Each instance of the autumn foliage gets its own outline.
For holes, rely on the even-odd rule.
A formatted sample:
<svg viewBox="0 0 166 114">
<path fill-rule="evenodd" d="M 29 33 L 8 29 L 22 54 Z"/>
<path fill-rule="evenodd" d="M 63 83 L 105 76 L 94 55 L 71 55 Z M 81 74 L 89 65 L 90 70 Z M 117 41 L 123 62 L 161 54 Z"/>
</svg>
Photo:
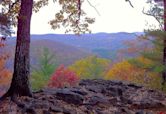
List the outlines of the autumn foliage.
<svg viewBox="0 0 166 114">
<path fill-rule="evenodd" d="M 124 60 L 129 58 L 138 57 L 141 53 L 147 51 L 145 52 L 151 51 L 153 46 L 152 45 L 150 41 L 146 40 L 141 37 L 138 37 L 140 38 L 128 40 L 123 42 L 123 44 L 127 47 L 119 50 L 118 49 L 118 54 L 117 52 L 118 57 L 116 61 Z"/>
<path fill-rule="evenodd" d="M 5 60 L 1 60 L 0 58 L 0 83 L 1 87 L 3 85 L 8 85 L 10 81 L 11 77 L 11 72 L 7 69 L 5 67 Z"/>
<path fill-rule="evenodd" d="M 6 65 L 6 60 L 7 60 L 9 56 L 5 51 L 4 53 L 3 49 L 5 45 L 5 43 L 2 39 L 0 42 L 0 54 L 1 52 L 0 57 L 0 93 L 1 95 L 3 91 L 4 92 L 9 85 L 12 77 L 12 75 L 11 71 L 7 69 L 5 65 Z"/>
<path fill-rule="evenodd" d="M 55 72 L 50 79 L 48 86 L 54 88 L 54 87 L 57 88 L 65 87 L 69 86 L 73 86 L 78 84 L 79 80 L 78 76 L 76 75 L 77 74 L 67 68 L 64 67 L 64 65 L 60 65 L 56 70 Z"/>
<path fill-rule="evenodd" d="M 70 67 L 69 65 L 69 69 L 70 69 L 75 72 L 76 72 L 77 75 L 82 79 L 99 79 L 103 78 L 109 66 L 111 61 L 107 59 L 96 57 L 98 56 L 90 56 L 85 58 L 84 58 L 77 61 L 73 64 Z"/>
<path fill-rule="evenodd" d="M 130 82 L 143 85 L 151 88 L 157 88 L 155 89 L 161 88 L 161 78 L 158 73 L 154 72 L 149 72 L 146 68 L 150 67 L 146 65 L 150 65 L 151 63 L 151 61 L 145 58 L 141 57 L 137 57 L 136 60 L 140 62 L 138 63 L 144 63 L 145 65 L 143 66 L 141 67 L 143 68 L 139 67 L 138 67 L 130 62 L 126 60 L 119 62 L 113 65 L 112 67 L 107 73 L 105 77 L 106 79 L 119 80 Z"/>
</svg>

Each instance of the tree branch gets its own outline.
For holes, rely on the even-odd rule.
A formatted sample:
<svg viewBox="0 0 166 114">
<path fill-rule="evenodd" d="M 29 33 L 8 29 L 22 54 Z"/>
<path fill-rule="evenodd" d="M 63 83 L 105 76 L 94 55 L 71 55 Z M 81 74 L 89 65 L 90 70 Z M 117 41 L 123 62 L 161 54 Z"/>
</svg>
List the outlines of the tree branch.
<svg viewBox="0 0 166 114">
<path fill-rule="evenodd" d="M 96 7 L 92 5 L 92 3 L 88 0 L 87 0 L 88 4 L 95 9 L 95 10 L 100 17 L 100 14 Z"/>
<path fill-rule="evenodd" d="M 126 0 L 124 1 L 129 2 L 130 5 L 133 9 L 134 7 L 130 0 Z"/>
<path fill-rule="evenodd" d="M 161 29 L 163 24 L 161 23 L 159 18 L 157 17 L 164 17 L 161 15 L 155 15 L 148 13 L 144 11 L 144 9 L 143 7 L 142 13 L 146 15 L 154 17 L 159 24 L 159 26 Z"/>
<path fill-rule="evenodd" d="M 78 13 L 79 19 L 80 21 L 81 11 L 81 0 L 78 0 Z"/>
</svg>

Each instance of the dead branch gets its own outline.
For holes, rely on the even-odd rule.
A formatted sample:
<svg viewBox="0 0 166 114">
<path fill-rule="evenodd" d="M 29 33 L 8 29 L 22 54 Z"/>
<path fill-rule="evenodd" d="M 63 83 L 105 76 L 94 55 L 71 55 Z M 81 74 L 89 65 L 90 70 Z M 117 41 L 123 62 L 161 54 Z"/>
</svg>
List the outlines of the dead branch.
<svg viewBox="0 0 166 114">
<path fill-rule="evenodd" d="M 133 9 L 134 7 L 130 0 L 126 0 L 124 1 L 129 2 L 130 5 Z"/>
<path fill-rule="evenodd" d="M 88 4 L 93 8 L 94 8 L 94 9 L 97 13 L 100 17 L 100 14 L 96 7 L 93 5 L 92 4 L 89 0 L 87 0 Z"/>
</svg>

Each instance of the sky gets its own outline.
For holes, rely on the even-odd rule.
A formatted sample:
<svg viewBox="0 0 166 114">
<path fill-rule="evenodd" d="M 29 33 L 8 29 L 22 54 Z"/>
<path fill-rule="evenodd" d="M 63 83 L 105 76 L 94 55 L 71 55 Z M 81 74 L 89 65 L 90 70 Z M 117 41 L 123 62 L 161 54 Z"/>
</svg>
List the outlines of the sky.
<svg viewBox="0 0 166 114">
<path fill-rule="evenodd" d="M 125 0 L 89 0 L 96 8 L 99 11 L 100 15 L 98 15 L 94 8 L 90 6 L 87 1 L 84 3 L 82 8 L 84 9 L 88 16 L 96 18 L 95 19 L 95 23 L 89 27 L 92 31 L 92 33 L 104 32 L 108 33 L 123 32 L 141 32 L 152 24 L 156 25 L 157 27 L 157 22 L 153 17 L 147 16 L 142 13 L 142 9 L 147 7 L 147 4 L 144 2 L 147 0 L 131 0 L 132 4 L 133 4 L 134 8 L 131 7 L 128 2 L 125 2 Z M 50 25 L 48 24 L 49 20 L 53 19 L 58 7 L 56 4 L 51 4 L 47 6 L 46 6 L 39 11 L 41 12 L 35 13 L 34 13 L 32 17 L 31 28 L 31 34 L 45 34 L 49 33 L 62 34 L 65 32 L 65 29 L 60 29 L 52 30 Z"/>
</svg>

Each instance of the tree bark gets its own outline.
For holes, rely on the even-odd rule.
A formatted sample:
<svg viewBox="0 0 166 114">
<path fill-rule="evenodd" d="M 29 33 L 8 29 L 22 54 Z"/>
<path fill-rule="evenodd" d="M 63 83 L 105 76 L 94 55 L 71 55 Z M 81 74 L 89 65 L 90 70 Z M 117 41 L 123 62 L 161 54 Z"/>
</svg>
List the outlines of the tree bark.
<svg viewBox="0 0 166 114">
<path fill-rule="evenodd" d="M 15 96 L 31 96 L 32 94 L 31 90 L 29 86 L 30 65 L 30 54 L 29 56 L 30 48 L 30 25 L 32 12 L 33 0 L 21 0 L 21 7 L 18 18 L 18 23 L 17 38 L 15 54 L 14 67 L 14 71 L 12 81 L 10 87 L 8 91 L 4 96 L 4 97 Z"/>
<path fill-rule="evenodd" d="M 163 48 L 163 65 L 166 66 L 166 37 L 163 42 L 164 47 Z M 163 0 L 164 6 L 164 30 L 166 33 L 166 0 Z M 163 88 L 166 82 L 166 70 L 164 70 L 162 74 L 163 82 L 162 81 Z"/>
</svg>

